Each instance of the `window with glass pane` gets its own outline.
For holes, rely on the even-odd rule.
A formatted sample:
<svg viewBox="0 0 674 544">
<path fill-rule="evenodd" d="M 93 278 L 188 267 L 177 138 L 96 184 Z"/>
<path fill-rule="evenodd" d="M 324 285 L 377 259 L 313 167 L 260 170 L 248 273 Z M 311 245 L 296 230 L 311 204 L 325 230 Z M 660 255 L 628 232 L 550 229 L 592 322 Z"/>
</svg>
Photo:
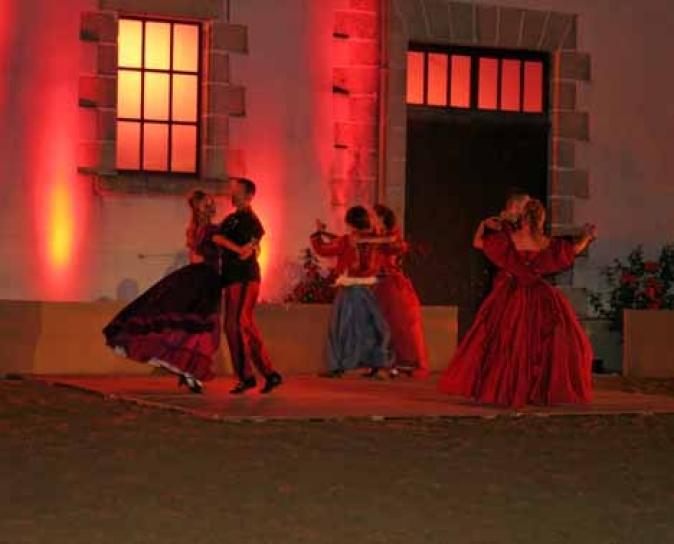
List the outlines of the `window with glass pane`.
<svg viewBox="0 0 674 544">
<path fill-rule="evenodd" d="M 546 73 L 548 60 L 545 53 L 511 51 L 457 46 L 447 47 L 423 45 L 412 45 L 407 54 L 407 101 L 409 105 L 496 112 L 544 115 L 547 107 L 547 88 Z"/>
<path fill-rule="evenodd" d="M 117 147 L 117 166 L 118 170 L 198 174 L 200 58 L 201 29 L 199 24 L 128 18 L 121 18 L 119 22 L 118 43 Z"/>
</svg>

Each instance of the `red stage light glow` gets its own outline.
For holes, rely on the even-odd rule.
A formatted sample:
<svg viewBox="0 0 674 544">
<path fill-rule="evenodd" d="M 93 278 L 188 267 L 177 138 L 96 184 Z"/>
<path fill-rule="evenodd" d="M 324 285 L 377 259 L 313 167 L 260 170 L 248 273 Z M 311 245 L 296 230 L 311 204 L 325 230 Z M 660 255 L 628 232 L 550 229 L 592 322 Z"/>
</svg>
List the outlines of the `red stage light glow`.
<svg viewBox="0 0 674 544">
<path fill-rule="evenodd" d="M 79 18 L 55 3 L 41 2 L 39 12 L 33 19 L 34 31 L 28 55 L 35 61 L 23 68 L 20 83 L 25 90 L 18 105 L 23 113 L 24 129 L 26 177 L 32 200 L 32 218 L 37 260 L 37 275 L 32 281 L 31 291 L 42 300 L 80 300 L 88 287 L 81 250 L 88 226 L 88 210 L 91 194 L 87 181 L 79 176 L 76 168 L 79 135 L 78 87 L 80 43 L 69 38 L 78 28 Z M 34 54 L 32 49 L 51 53 L 43 55 Z"/>
<path fill-rule="evenodd" d="M 12 1 L 2 0 L 0 2 L 0 74 L 6 74 L 9 70 L 11 48 L 14 37 L 15 27 L 14 23 L 15 15 L 15 6 Z M 0 84 L 0 118 L 4 117 L 3 115 L 5 107 L 5 98 L 8 88 L 6 84 Z"/>
</svg>

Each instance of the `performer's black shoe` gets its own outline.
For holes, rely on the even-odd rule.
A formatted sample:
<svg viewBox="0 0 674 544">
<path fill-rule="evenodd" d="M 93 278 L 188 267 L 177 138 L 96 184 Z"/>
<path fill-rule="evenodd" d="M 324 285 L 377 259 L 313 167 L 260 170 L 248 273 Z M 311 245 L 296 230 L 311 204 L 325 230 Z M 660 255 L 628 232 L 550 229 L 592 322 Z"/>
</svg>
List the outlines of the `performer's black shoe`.
<svg viewBox="0 0 674 544">
<path fill-rule="evenodd" d="M 203 392 L 203 385 L 200 381 L 195 378 L 182 375 L 180 375 L 178 382 L 179 387 L 186 386 L 192 393 L 199 394 Z"/>
<path fill-rule="evenodd" d="M 379 368 L 372 368 L 365 372 L 362 376 L 362 377 L 372 379 L 377 378 L 379 374 L 380 370 Z"/>
<path fill-rule="evenodd" d="M 237 383 L 237 384 L 234 388 L 230 390 L 230 394 L 236 395 L 245 393 L 247 390 L 252 389 L 256 387 L 257 383 L 255 378 L 248 378 Z"/>
<path fill-rule="evenodd" d="M 265 386 L 259 391 L 263 394 L 267 394 L 280 385 L 281 385 L 283 380 L 281 375 L 275 372 L 266 377 Z"/>
</svg>

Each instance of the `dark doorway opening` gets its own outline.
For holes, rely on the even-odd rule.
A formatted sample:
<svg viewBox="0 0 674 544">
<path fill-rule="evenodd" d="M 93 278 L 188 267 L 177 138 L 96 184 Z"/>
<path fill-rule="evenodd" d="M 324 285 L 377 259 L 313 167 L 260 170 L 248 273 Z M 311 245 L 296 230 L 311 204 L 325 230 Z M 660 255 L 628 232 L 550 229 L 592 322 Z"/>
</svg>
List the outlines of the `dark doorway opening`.
<svg viewBox="0 0 674 544">
<path fill-rule="evenodd" d="M 472 248 L 472 238 L 480 220 L 501 211 L 509 188 L 519 187 L 545 202 L 547 187 L 549 123 L 547 113 L 547 92 L 544 97 L 545 106 L 539 114 L 498 111 L 481 111 L 477 106 L 480 78 L 474 73 L 471 78 L 472 108 L 430 107 L 426 104 L 408 106 L 407 146 L 406 209 L 405 225 L 407 238 L 421 251 L 408 262 L 408 271 L 418 290 L 423 304 L 459 306 L 459 337 L 465 333 L 490 286 L 491 278 L 490 266 L 483 254 Z M 479 69 L 480 50 L 469 50 L 474 56 L 473 66 Z M 547 59 L 541 59 L 547 71 Z M 450 59 L 454 50 L 447 50 Z"/>
</svg>

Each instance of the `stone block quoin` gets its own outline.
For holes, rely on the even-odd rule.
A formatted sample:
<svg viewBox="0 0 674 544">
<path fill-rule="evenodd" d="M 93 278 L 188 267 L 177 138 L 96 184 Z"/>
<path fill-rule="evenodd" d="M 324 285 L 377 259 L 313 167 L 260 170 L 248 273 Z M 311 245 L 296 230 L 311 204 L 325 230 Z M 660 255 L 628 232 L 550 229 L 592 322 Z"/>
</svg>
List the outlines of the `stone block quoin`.
<svg viewBox="0 0 674 544">
<path fill-rule="evenodd" d="M 380 0 L 351 0 L 335 12 L 333 31 L 333 104 L 334 148 L 331 172 L 330 197 L 331 204 L 337 211 L 356 203 L 372 203 L 375 197 L 378 171 L 378 155 L 380 64 Z"/>
</svg>

